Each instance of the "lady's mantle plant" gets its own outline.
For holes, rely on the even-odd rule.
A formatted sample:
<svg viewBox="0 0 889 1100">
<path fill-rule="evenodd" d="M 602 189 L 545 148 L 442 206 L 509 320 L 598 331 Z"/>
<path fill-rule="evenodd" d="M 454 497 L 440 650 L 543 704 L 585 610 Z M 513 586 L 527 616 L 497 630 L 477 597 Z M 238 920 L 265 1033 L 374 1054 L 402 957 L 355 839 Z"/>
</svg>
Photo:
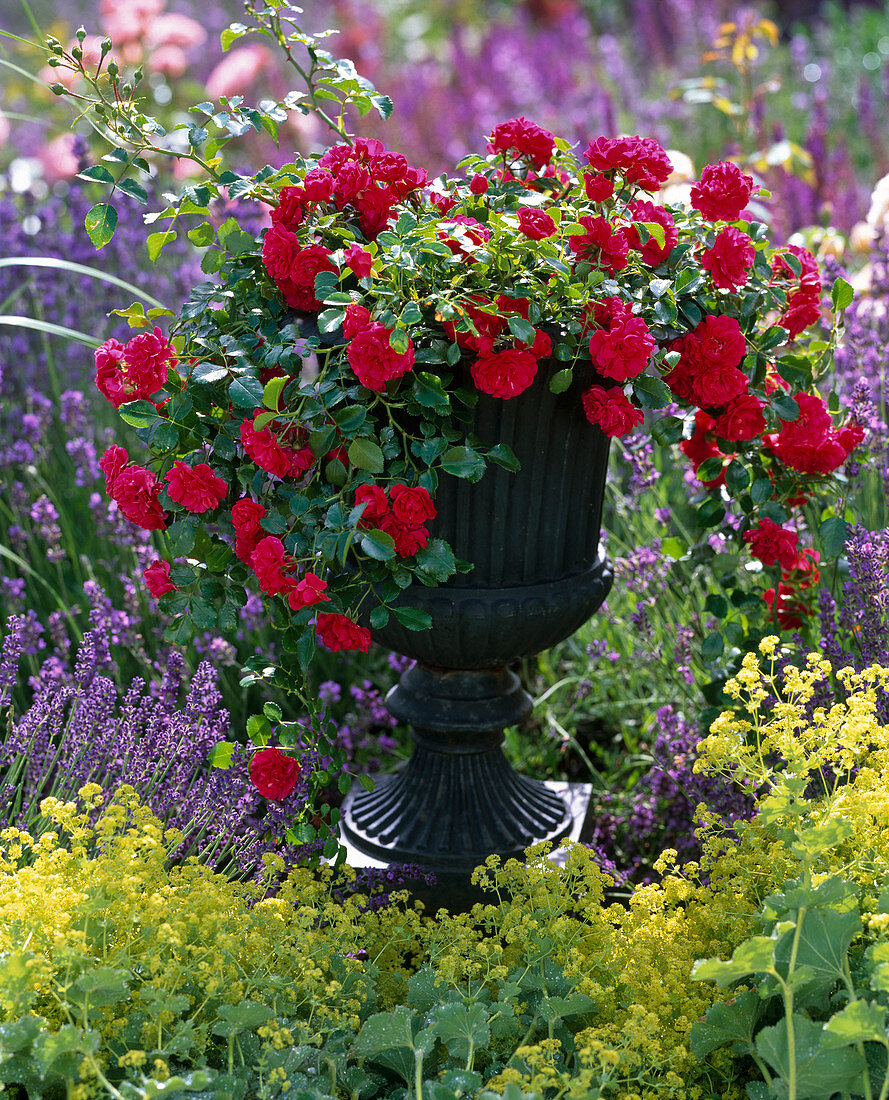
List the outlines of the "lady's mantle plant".
<svg viewBox="0 0 889 1100">
<path fill-rule="evenodd" d="M 434 585 L 467 568 L 430 529 L 440 477 L 482 478 L 489 463 L 518 468 L 510 448 L 473 434 L 472 411 L 479 400 L 517 400 L 536 381 L 579 402 L 594 431 L 619 436 L 642 424 L 647 411 L 657 441 L 681 444 L 711 494 L 700 508 L 702 525 L 717 525 L 732 494 L 747 517 L 740 532 L 758 558 L 792 576 L 812 565 L 785 524 L 791 507 L 843 464 L 864 433 L 856 424 L 837 425 L 813 383 L 826 369 L 838 329 L 804 353 L 798 342 L 821 317 L 821 279 L 813 256 L 800 247 L 771 250 L 765 225 L 745 215 L 757 185 L 731 161 L 705 167 L 686 207 L 653 201 L 672 169 L 665 151 L 652 138 L 597 138 L 578 150 L 522 117 L 494 127 L 482 155 L 463 160 L 463 178 L 434 180 L 377 140 L 349 137 L 342 118 L 346 106 L 392 108 L 350 66 L 318 48 L 277 1 L 247 8 L 255 31 L 277 40 L 308 90 L 251 110 L 238 99 L 197 105 L 172 154 L 196 162 L 203 171 L 160 215 L 171 227 L 148 238 L 155 256 L 186 217 L 201 219 L 188 236 L 206 249 L 202 267 L 211 278 L 196 288 L 165 338 L 158 328 L 96 351 L 96 384 L 141 436 L 152 456 L 143 466 L 115 445 L 102 458 L 108 491 L 131 522 L 165 533 L 168 556 L 146 569 L 146 583 L 176 621 L 174 641 L 208 629 L 234 629 L 246 588 L 257 584 L 304 677 L 318 640 L 331 649 L 364 650 L 391 614 L 411 629 L 427 627 L 426 616 L 398 601 L 410 584 Z M 102 164 L 84 173 L 135 194 L 129 172 L 164 150 L 164 135 L 135 99 L 139 76 L 124 84 L 114 62 L 92 71 L 51 41 L 55 64 L 80 72 L 79 97 L 115 145 Z M 340 139 L 323 154 L 245 176 L 223 168 L 223 147 L 232 136 L 261 126 L 276 132 L 289 107 L 319 113 Z M 272 224 L 257 237 L 242 231 L 234 215 L 219 223 L 220 200 L 269 204 Z M 103 202 L 87 222 L 97 248 L 113 233 L 113 206 Z M 842 518 L 821 526 L 828 554 L 837 554 L 845 527 Z M 836 284 L 833 299 L 840 312 L 852 298 L 847 283 Z M 222 36 L 225 49 L 248 29 L 237 23 Z M 135 305 L 125 312 L 136 327 L 152 320 Z"/>
</svg>

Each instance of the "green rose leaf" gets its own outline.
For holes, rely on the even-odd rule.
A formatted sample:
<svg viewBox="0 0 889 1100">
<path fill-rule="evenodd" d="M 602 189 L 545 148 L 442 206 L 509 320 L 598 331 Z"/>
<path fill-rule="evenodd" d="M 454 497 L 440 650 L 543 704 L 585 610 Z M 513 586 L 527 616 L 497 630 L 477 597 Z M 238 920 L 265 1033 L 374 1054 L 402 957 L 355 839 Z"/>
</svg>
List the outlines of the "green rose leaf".
<svg viewBox="0 0 889 1100">
<path fill-rule="evenodd" d="M 378 629 L 386 626 L 390 618 L 389 609 L 385 606 L 381 605 L 374 608 L 371 612 L 369 618 L 370 627 L 373 629 Z"/>
<path fill-rule="evenodd" d="M 451 577 L 456 571 L 456 560 L 450 547 L 443 539 L 434 538 L 429 540 L 426 546 L 417 552 L 415 558 L 414 572 L 420 581 L 428 586 L 433 586 Z"/>
<path fill-rule="evenodd" d="M 845 519 L 841 517 L 832 517 L 823 521 L 819 526 L 818 532 L 825 560 L 839 557 L 843 551 L 847 537 L 848 525 Z"/>
<path fill-rule="evenodd" d="M 496 444 L 488 453 L 487 458 L 510 472 L 519 472 L 521 468 L 521 463 L 510 447 L 505 444 Z"/>
<path fill-rule="evenodd" d="M 683 420 L 675 416 L 669 415 L 659 418 L 652 426 L 652 433 L 657 443 L 661 445 L 672 445 L 682 439 L 683 431 Z"/>
<path fill-rule="evenodd" d="M 766 478 L 758 478 L 753 481 L 750 490 L 750 494 L 752 499 L 755 504 L 762 504 L 771 499 L 774 491 L 774 487 L 770 479 Z"/>
<path fill-rule="evenodd" d="M 150 260 L 155 263 L 163 248 L 177 239 L 178 234 L 172 230 L 168 230 L 150 234 L 146 240 L 146 250 Z"/>
<path fill-rule="evenodd" d="M 551 393 L 558 394 L 565 392 L 571 385 L 573 378 L 573 372 L 569 367 L 558 372 L 550 379 L 549 386 Z"/>
<path fill-rule="evenodd" d="M 342 433 L 349 435 L 359 430 L 365 424 L 367 413 L 366 407 L 361 405 L 349 405 L 335 410 L 332 414 L 333 420 Z"/>
<path fill-rule="evenodd" d="M 86 215 L 84 223 L 88 235 L 97 251 L 110 242 L 114 234 L 118 220 L 117 212 L 114 207 L 107 203 L 101 203 L 93 206 Z"/>
<path fill-rule="evenodd" d="M 417 631 L 429 629 L 433 623 L 429 613 L 416 608 L 403 606 L 396 606 L 391 609 L 397 621 L 408 630 Z"/>
<path fill-rule="evenodd" d="M 266 409 L 276 411 L 280 409 L 280 399 L 290 379 L 288 376 L 277 376 L 270 379 L 264 386 L 262 402 Z"/>
<path fill-rule="evenodd" d="M 657 409 L 666 407 L 672 400 L 672 394 L 668 386 L 660 379 L 647 374 L 640 374 L 633 381 L 633 391 L 639 405 L 644 408 Z"/>
<path fill-rule="evenodd" d="M 260 408 L 263 404 L 264 388 L 259 378 L 249 375 L 242 375 L 231 382 L 228 388 L 228 396 L 234 406 L 239 408 L 252 409 Z"/>
<path fill-rule="evenodd" d="M 125 403 L 119 407 L 119 414 L 126 423 L 136 428 L 148 428 L 158 419 L 158 411 L 154 404 L 146 400 L 140 400 Z"/>
<path fill-rule="evenodd" d="M 369 530 L 361 534 L 359 538 L 359 544 L 363 552 L 373 559 L 386 562 L 395 556 L 394 541 L 393 537 L 387 533 L 380 530 Z"/>
<path fill-rule="evenodd" d="M 782 421 L 795 421 L 799 416 L 799 406 L 794 399 L 782 393 L 775 393 L 771 399 L 771 406 L 777 413 Z"/>
<path fill-rule="evenodd" d="M 194 526 L 187 520 L 177 520 L 168 527 L 165 533 L 170 557 L 182 557 L 187 556 L 194 546 L 196 534 Z"/>
<path fill-rule="evenodd" d="M 381 473 L 384 468 L 384 457 L 381 448 L 371 440 L 364 438 L 360 438 L 353 441 L 348 450 L 348 457 L 351 464 L 358 469 L 366 470 L 372 473 Z"/>
<path fill-rule="evenodd" d="M 659 248 L 664 248 L 666 239 L 664 226 L 657 222 L 646 222 L 636 223 L 637 227 L 642 226 L 648 233 L 650 237 L 654 238 Z"/>
<path fill-rule="evenodd" d="M 854 288 L 843 278 L 839 276 L 834 283 L 831 292 L 831 298 L 834 309 L 838 311 L 846 309 L 851 304 L 854 299 Z"/>
<path fill-rule="evenodd" d="M 449 474 L 475 482 L 481 478 L 485 471 L 485 461 L 477 452 L 466 446 L 455 446 L 446 451 L 442 457 L 441 462 L 442 469 Z"/>
<path fill-rule="evenodd" d="M 526 344 L 533 344 L 536 337 L 536 332 L 533 325 L 527 320 L 519 316 L 510 316 L 508 320 L 508 327 L 517 340 Z"/>
<path fill-rule="evenodd" d="M 88 168 L 78 174 L 77 178 L 92 181 L 109 184 L 114 184 L 114 178 L 110 171 L 100 165 L 96 165 Z"/>
<path fill-rule="evenodd" d="M 428 408 L 447 409 L 450 404 L 450 399 L 438 377 L 428 372 L 417 372 L 414 377 L 413 395 L 419 404 Z"/>
</svg>

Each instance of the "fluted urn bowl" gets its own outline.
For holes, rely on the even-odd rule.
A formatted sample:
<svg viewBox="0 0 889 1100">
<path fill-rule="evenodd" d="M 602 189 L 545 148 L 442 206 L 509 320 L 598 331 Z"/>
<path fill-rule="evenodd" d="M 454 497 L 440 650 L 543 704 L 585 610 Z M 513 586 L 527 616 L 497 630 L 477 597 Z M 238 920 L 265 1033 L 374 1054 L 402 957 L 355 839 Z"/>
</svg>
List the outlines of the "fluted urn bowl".
<svg viewBox="0 0 889 1100">
<path fill-rule="evenodd" d="M 507 401 L 480 394 L 472 430 L 485 444 L 507 443 L 522 464 L 515 474 L 491 464 L 477 484 L 441 473 L 431 534 L 449 541 L 458 558 L 473 562 L 474 568 L 433 589 L 415 583 L 402 593 L 402 603 L 430 612 L 432 628 L 419 632 L 406 630 L 392 616 L 386 627 L 372 631 L 375 642 L 418 661 L 386 696 L 391 714 L 411 726 L 415 749 L 404 768 L 394 776 L 378 778 L 373 792 L 354 791 L 343 807 L 343 830 L 350 843 L 366 854 L 388 862 L 414 862 L 432 870 L 466 873 L 492 853 L 517 857 L 534 841 L 564 836 L 573 822 L 564 800 L 542 783 L 519 775 L 502 755 L 503 730 L 530 714 L 532 702 L 508 664 L 553 646 L 578 629 L 601 606 L 612 584 L 611 564 L 598 548 L 610 439 L 586 420 L 580 395 L 596 376 L 576 369 L 573 384 L 562 394 L 551 393 L 548 380 L 565 364 L 543 360 L 531 388 Z"/>
</svg>

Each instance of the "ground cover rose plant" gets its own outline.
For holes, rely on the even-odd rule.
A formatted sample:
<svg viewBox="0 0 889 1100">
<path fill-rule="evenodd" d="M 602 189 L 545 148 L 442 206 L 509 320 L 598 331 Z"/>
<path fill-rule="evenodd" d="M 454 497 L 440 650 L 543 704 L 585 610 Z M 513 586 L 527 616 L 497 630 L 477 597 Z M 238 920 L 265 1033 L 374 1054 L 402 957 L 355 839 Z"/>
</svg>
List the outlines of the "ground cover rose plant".
<svg viewBox="0 0 889 1100">
<path fill-rule="evenodd" d="M 843 544 L 846 519 L 827 510 L 819 530 L 821 550 L 801 549 L 791 515 L 839 470 L 865 434 L 856 422 L 838 422 L 813 385 L 827 371 L 851 288 L 841 279 L 832 288 L 837 317 L 827 340 L 808 339 L 808 329 L 821 321 L 822 282 L 814 256 L 799 246 L 772 249 L 766 227 L 748 212 L 759 191 L 753 178 L 729 160 L 704 167 L 686 206 L 655 202 L 672 169 L 667 153 L 650 137 L 595 137 L 575 148 L 522 116 L 493 127 L 480 153 L 462 160 L 460 177 L 434 179 L 376 139 L 350 137 L 343 117 L 346 106 L 386 116 L 392 106 L 345 62 L 322 50 L 277 0 L 248 10 L 255 31 L 277 41 L 307 86 L 284 101 L 248 108 L 239 97 L 199 105 L 171 148 L 159 122 L 141 112 L 137 72 L 128 80 L 102 57 L 92 68 L 52 39 L 48 47 L 57 68 L 78 70 L 77 98 L 115 143 L 107 158 L 117 188 L 163 153 L 194 161 L 203 172 L 151 220 L 167 227 L 147 237 L 152 258 L 186 226 L 207 274 L 164 336 L 158 328 L 100 346 L 96 354 L 96 384 L 146 444 L 146 457 L 112 444 L 101 460 L 108 493 L 131 523 L 165 533 L 167 554 L 146 569 L 146 583 L 175 622 L 168 637 L 181 642 L 204 630 L 233 630 L 248 590 L 258 588 L 295 671 L 276 670 L 277 680 L 302 693 L 318 643 L 332 650 L 365 651 L 391 614 L 412 630 L 429 626 L 425 616 L 399 599 L 410 584 L 434 585 L 470 567 L 429 530 L 441 477 L 479 480 L 492 462 L 513 470 L 519 465 L 509 448 L 474 436 L 470 416 L 480 397 L 518 400 L 538 377 L 578 402 L 594 431 L 621 437 L 646 422 L 659 444 L 680 444 L 708 492 L 697 512 L 701 527 L 719 525 L 732 498 L 743 516 L 737 538 L 765 565 L 781 569 L 771 608 L 785 626 L 820 557 L 836 557 Z M 221 169 L 218 153 L 233 136 L 262 127 L 272 132 L 291 108 L 315 113 L 335 131 L 335 141 L 323 154 L 247 175 Z M 219 200 L 268 205 L 271 225 L 258 235 L 245 232 L 233 216 L 218 225 Z M 110 200 L 91 209 L 86 226 L 98 248 L 112 237 L 117 216 Z M 164 311 L 121 310 L 136 329 L 148 329 Z M 251 29 L 236 23 L 222 37 L 226 49 Z M 264 748 L 274 723 L 266 720 L 253 730 Z"/>
</svg>

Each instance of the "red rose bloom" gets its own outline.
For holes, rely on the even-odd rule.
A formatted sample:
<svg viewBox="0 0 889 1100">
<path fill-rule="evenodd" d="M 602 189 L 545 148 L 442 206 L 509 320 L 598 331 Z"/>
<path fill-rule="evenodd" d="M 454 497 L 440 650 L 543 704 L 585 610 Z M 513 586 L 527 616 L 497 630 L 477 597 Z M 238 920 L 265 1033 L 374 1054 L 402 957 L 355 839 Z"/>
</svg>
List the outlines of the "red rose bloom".
<svg viewBox="0 0 889 1100">
<path fill-rule="evenodd" d="M 692 391 L 694 404 L 706 408 L 718 408 L 745 394 L 748 390 L 748 380 L 745 374 L 736 367 L 730 367 L 720 363 L 700 368 L 694 377 Z"/>
<path fill-rule="evenodd" d="M 840 428 L 837 432 L 837 439 L 848 455 L 862 443 L 865 435 L 865 430 L 863 426 L 854 422 Z"/>
<path fill-rule="evenodd" d="M 763 432 L 766 426 L 762 403 L 754 394 L 744 393 L 734 398 L 729 402 L 720 416 L 716 419 L 713 430 L 715 435 L 730 441 L 747 441 L 755 438 Z"/>
<path fill-rule="evenodd" d="M 127 467 L 118 471 L 111 485 L 110 494 L 121 512 L 129 521 L 146 530 L 165 530 L 167 525 L 166 513 L 157 498 L 162 485 L 148 469 L 137 465 Z"/>
<path fill-rule="evenodd" d="M 556 231 L 556 225 L 552 218 L 541 210 L 535 208 L 521 207 L 518 212 L 519 230 L 526 236 L 534 240 L 542 240 L 553 236 Z"/>
<path fill-rule="evenodd" d="M 171 568 L 169 561 L 156 559 L 142 571 L 147 588 L 153 597 L 158 598 L 168 592 L 178 590 L 177 586 L 170 580 Z"/>
<path fill-rule="evenodd" d="M 613 274 L 626 267 L 629 248 L 626 227 L 616 228 L 604 217 L 581 216 L 577 221 L 587 232 L 583 235 L 573 235 L 569 237 L 569 245 L 576 255 L 579 262 L 587 262 L 594 266 L 603 265 Z"/>
<path fill-rule="evenodd" d="M 672 391 L 681 399 L 705 408 L 720 407 L 748 391 L 748 379 L 738 367 L 746 351 L 746 343 L 737 320 L 726 315 L 707 315 L 692 332 L 674 341 L 670 349 L 680 351 L 680 360 L 664 378 Z"/>
<path fill-rule="evenodd" d="M 636 135 L 611 139 L 601 136 L 590 142 L 584 157 L 596 172 L 615 170 L 622 173 L 627 183 L 636 184 L 646 191 L 657 191 L 668 178 L 672 170 L 672 165 L 664 149 L 654 140 Z"/>
<path fill-rule="evenodd" d="M 458 215 L 449 218 L 441 224 L 446 228 L 438 234 L 438 238 L 457 256 L 461 257 L 467 262 L 475 262 L 472 254 L 476 247 L 488 241 L 491 235 L 489 230 L 475 219 L 462 215 Z M 446 231 L 451 227 L 462 227 L 455 233 Z"/>
<path fill-rule="evenodd" d="M 607 389 L 594 385 L 582 394 L 582 401 L 585 414 L 590 423 L 598 425 L 605 434 L 612 437 L 628 434 L 635 427 L 642 423 L 644 419 L 643 413 L 628 400 L 621 389 L 617 387 Z"/>
<path fill-rule="evenodd" d="M 272 535 L 266 535 L 258 541 L 251 555 L 250 564 L 257 576 L 261 589 L 269 595 L 276 595 L 289 590 L 294 585 L 293 578 L 288 575 L 295 567 L 295 563 L 288 555 L 281 539 Z"/>
<path fill-rule="evenodd" d="M 499 352 L 482 353 L 471 366 L 471 375 L 477 389 L 492 396 L 507 400 L 524 392 L 532 383 L 538 368 L 537 360 L 530 352 L 517 349 L 506 349 Z"/>
<path fill-rule="evenodd" d="M 367 328 L 372 324 L 372 315 L 366 307 L 353 303 L 346 307 L 343 328 L 343 333 L 346 339 L 350 339 Z"/>
<path fill-rule="evenodd" d="M 391 329 L 378 322 L 372 322 L 369 326 L 352 337 L 347 349 L 349 364 L 361 384 L 367 388 L 378 392 L 383 390 L 387 382 L 401 376 L 411 369 L 414 363 L 414 349 L 412 343 L 408 343 L 407 351 L 399 353 L 392 348 L 390 342 Z"/>
<path fill-rule="evenodd" d="M 254 753 L 249 766 L 250 778 L 256 788 L 263 797 L 270 800 L 283 800 L 293 792 L 301 773 L 301 765 L 294 759 L 286 755 L 275 747 L 266 747 Z"/>
<path fill-rule="evenodd" d="M 453 319 L 444 321 L 443 328 L 448 338 L 462 348 L 480 353 L 487 353 L 493 350 L 494 341 L 506 325 L 505 318 L 495 311 L 492 303 L 486 303 L 475 297 L 479 304 L 488 308 L 478 308 L 466 302 L 463 307 L 466 321 L 472 324 L 475 331 L 461 331 Z M 496 305 L 505 311 L 515 312 L 514 301 L 501 296 Z M 503 304 L 507 302 L 511 303 L 512 309 Z"/>
<path fill-rule="evenodd" d="M 390 514 L 379 521 L 379 529 L 393 537 L 395 551 L 398 556 L 403 558 L 410 557 L 427 544 L 429 536 L 428 529 L 424 526 L 410 526 L 399 522 L 394 515 Z"/>
<path fill-rule="evenodd" d="M 300 581 L 289 590 L 287 597 L 290 608 L 295 611 L 312 606 L 320 602 L 327 602 L 330 598 L 324 593 L 328 583 L 311 572 L 307 572 Z"/>
<path fill-rule="evenodd" d="M 789 337 L 793 339 L 812 325 L 819 321 L 821 317 L 821 309 L 820 296 L 810 295 L 800 288 L 789 295 L 787 306 L 779 318 L 779 324 L 788 331 Z"/>
<path fill-rule="evenodd" d="M 366 168 L 354 161 L 348 161 L 335 174 L 334 192 L 336 204 L 340 209 L 351 203 L 355 203 L 358 196 L 371 188 L 373 183 L 372 176 Z"/>
<path fill-rule="evenodd" d="M 798 535 L 781 527 L 769 518 L 763 518 L 757 527 L 749 530 L 743 536 L 744 541 L 749 544 L 752 556 L 758 559 L 767 567 L 779 563 L 782 569 L 792 569 L 797 559 Z"/>
<path fill-rule="evenodd" d="M 260 525 L 260 520 L 265 517 L 265 509 L 263 505 L 248 498 L 241 498 L 232 508 L 232 521 L 235 532 L 235 555 L 246 564 L 250 565 L 252 553 L 263 534 L 263 530 Z"/>
<path fill-rule="evenodd" d="M 291 271 L 302 248 L 301 242 L 295 233 L 284 224 L 278 223 L 266 232 L 263 242 L 262 255 L 263 263 L 270 277 L 277 282 L 289 278 Z"/>
<path fill-rule="evenodd" d="M 253 421 L 243 420 L 240 429 L 240 439 L 246 453 L 257 466 L 279 478 L 287 477 L 291 467 L 292 454 L 290 450 L 280 445 L 275 434 L 268 425 L 260 431 L 254 430 Z M 261 414 L 263 410 L 255 410 L 254 419 Z"/>
<path fill-rule="evenodd" d="M 733 227 L 725 227 L 717 236 L 712 247 L 704 252 L 702 258 L 702 266 L 711 273 L 711 277 L 716 287 L 734 292 L 746 284 L 755 258 L 755 250 L 750 236 Z"/>
<path fill-rule="evenodd" d="M 355 492 L 355 505 L 365 504 L 364 512 L 358 522 L 358 526 L 362 528 L 372 528 L 378 526 L 378 521 L 389 514 L 389 501 L 384 490 L 380 486 L 373 484 L 366 484 L 358 487 Z"/>
<path fill-rule="evenodd" d="M 799 552 L 791 566 L 783 570 L 783 580 L 791 584 L 798 589 L 805 589 L 817 584 L 820 578 L 820 572 L 818 568 L 820 553 L 812 548 L 804 548 Z"/>
<path fill-rule="evenodd" d="M 691 190 L 691 205 L 698 210 L 709 220 L 733 221 L 739 218 L 742 212 L 746 209 L 754 189 L 754 183 L 752 177 L 743 173 L 737 165 L 731 162 L 722 162 L 707 166 L 702 170 L 700 182 L 694 185 Z"/>
<path fill-rule="evenodd" d="M 483 175 L 479 174 L 475 174 L 470 182 L 469 188 L 471 193 L 477 196 L 485 195 L 488 191 L 490 186 L 489 180 Z"/>
<path fill-rule="evenodd" d="M 111 445 L 103 454 L 99 462 L 100 469 L 105 476 L 106 492 L 112 496 L 112 487 L 118 473 L 125 468 L 129 460 L 128 452 L 120 445 Z"/>
<path fill-rule="evenodd" d="M 373 258 L 371 254 L 360 246 L 354 243 L 345 250 L 344 261 L 358 278 L 365 277 L 371 274 L 372 264 Z"/>
<path fill-rule="evenodd" d="M 302 188 L 294 186 L 288 186 L 281 189 L 278 193 L 278 205 L 271 210 L 271 220 L 274 225 L 281 225 L 286 229 L 292 231 L 298 227 L 303 219 L 303 209 L 301 204 L 304 194 Z"/>
<path fill-rule="evenodd" d="M 303 194 L 305 202 L 320 202 L 329 201 L 333 194 L 334 180 L 332 175 L 320 168 L 316 168 L 307 173 L 303 181 Z"/>
<path fill-rule="evenodd" d="M 316 633 L 323 644 L 329 649 L 334 651 L 345 650 L 357 650 L 363 652 L 368 652 L 371 642 L 371 635 L 369 630 L 362 627 L 344 615 L 329 613 L 318 614 L 316 625 Z"/>
<path fill-rule="evenodd" d="M 661 225 L 664 230 L 664 244 L 660 245 L 652 235 L 643 247 L 640 236 L 634 225 L 629 226 L 626 231 L 629 248 L 639 250 L 642 262 L 648 266 L 655 267 L 664 261 L 678 242 L 678 232 L 672 215 L 662 207 L 648 201 L 636 200 L 628 204 L 628 209 L 635 222 L 647 222 Z"/>
<path fill-rule="evenodd" d="M 612 323 L 609 329 L 596 331 L 592 334 L 589 345 L 592 361 L 599 374 L 619 382 L 635 377 L 645 369 L 655 348 L 655 341 L 643 319 L 627 313 L 621 313 Z"/>
<path fill-rule="evenodd" d="M 799 393 L 793 396 L 799 407 L 799 416 L 796 420 L 783 423 L 781 431 L 777 434 L 765 438 L 773 453 L 787 466 L 804 474 L 827 475 L 845 463 L 848 453 L 841 440 L 839 432 L 834 428 L 831 416 L 823 400 L 818 395 Z"/>
<path fill-rule="evenodd" d="M 393 515 L 398 522 L 409 527 L 418 527 L 437 515 L 437 511 L 430 495 L 426 489 L 420 486 L 411 487 L 397 482 L 390 487 L 389 494 L 392 502 L 391 509 Z"/>
<path fill-rule="evenodd" d="M 370 240 L 375 240 L 381 231 L 386 228 L 391 216 L 392 198 L 387 190 L 374 186 L 363 192 L 354 200 L 354 205 L 359 217 L 359 225 L 363 234 Z"/>
<path fill-rule="evenodd" d="M 176 367 L 178 363 L 174 347 L 163 336 L 159 327 L 152 333 L 144 333 L 132 338 L 125 346 L 113 339 L 107 341 L 95 351 L 96 374 L 95 379 L 97 389 L 117 408 L 128 402 L 149 398 L 167 383 L 168 369 Z"/>
<path fill-rule="evenodd" d="M 799 630 L 804 627 L 805 619 L 809 612 L 807 605 L 798 598 L 796 590 L 793 586 L 785 584 L 782 580 L 778 585 L 777 608 L 775 609 L 776 592 L 774 588 L 770 588 L 763 593 L 763 601 L 772 612 L 780 628 L 786 630 Z"/>
<path fill-rule="evenodd" d="M 522 116 L 500 124 L 493 129 L 487 148 L 488 153 L 514 153 L 528 158 L 538 171 L 551 160 L 555 149 L 555 139 L 553 134 Z"/>
<path fill-rule="evenodd" d="M 694 331 L 697 358 L 708 365 L 737 366 L 746 355 L 746 342 L 737 320 L 727 315 L 706 315 Z"/>
<path fill-rule="evenodd" d="M 330 258 L 331 252 L 322 245 L 311 245 L 304 248 L 296 235 L 282 224 L 277 224 L 267 231 L 263 242 L 262 259 L 268 273 L 275 282 L 288 305 L 294 309 L 306 312 L 319 311 L 323 304 L 315 298 L 314 283 L 316 275 L 324 270 L 339 274 Z"/>
<path fill-rule="evenodd" d="M 588 199 L 592 202 L 601 202 L 606 200 L 612 196 L 614 192 L 614 182 L 605 175 L 599 175 L 592 173 L 583 173 L 584 188 Z"/>
<path fill-rule="evenodd" d="M 689 459 L 696 474 L 700 466 L 708 459 L 714 457 L 723 458 L 728 457 L 719 450 L 714 441 L 712 431 L 715 424 L 715 420 L 702 410 L 698 410 L 695 416 L 695 426 L 692 436 L 687 440 L 683 440 L 680 444 L 680 449 Z M 725 475 L 724 470 L 719 476 L 710 480 L 700 479 L 707 489 L 711 489 L 725 484 Z"/>
<path fill-rule="evenodd" d="M 790 338 L 794 339 L 807 328 L 821 319 L 821 303 L 822 281 L 816 258 L 808 249 L 792 245 L 772 259 L 773 283 L 788 283 L 786 307 L 777 322 L 787 330 Z M 785 258 L 787 254 L 795 256 L 800 266 L 800 274 L 796 275 Z"/>
<path fill-rule="evenodd" d="M 225 481 L 217 477 L 210 466 L 205 463 L 189 466 L 184 461 L 176 461 L 166 475 L 167 489 L 170 499 L 181 505 L 188 511 L 198 513 L 209 511 L 217 507 L 228 491 L 228 486 Z"/>
</svg>

